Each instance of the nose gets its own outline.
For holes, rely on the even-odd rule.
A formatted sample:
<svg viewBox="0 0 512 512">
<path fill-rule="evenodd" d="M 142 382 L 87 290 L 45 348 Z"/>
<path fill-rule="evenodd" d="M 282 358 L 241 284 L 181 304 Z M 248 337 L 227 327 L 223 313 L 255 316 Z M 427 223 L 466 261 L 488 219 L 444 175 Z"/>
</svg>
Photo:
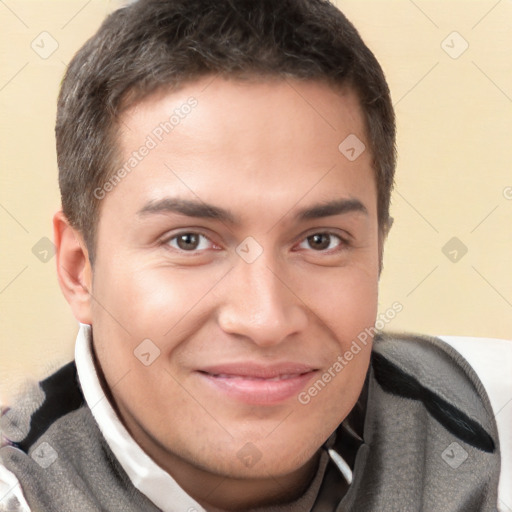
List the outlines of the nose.
<svg viewBox="0 0 512 512">
<path fill-rule="evenodd" d="M 293 291 L 285 276 L 285 272 L 275 265 L 269 266 L 271 262 L 262 255 L 254 262 L 249 264 L 241 259 L 230 273 L 229 280 L 223 283 L 223 289 L 224 299 L 218 315 L 218 322 L 224 332 L 245 337 L 261 347 L 268 347 L 279 344 L 291 336 L 300 333 L 306 328 L 308 320 L 307 309 L 304 303 Z"/>
</svg>

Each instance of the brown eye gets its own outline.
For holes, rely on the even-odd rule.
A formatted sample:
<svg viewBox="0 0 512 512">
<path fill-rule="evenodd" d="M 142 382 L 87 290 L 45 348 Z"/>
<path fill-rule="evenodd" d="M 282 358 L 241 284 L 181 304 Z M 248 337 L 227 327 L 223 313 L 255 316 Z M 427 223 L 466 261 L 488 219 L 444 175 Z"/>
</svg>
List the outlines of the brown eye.
<svg viewBox="0 0 512 512">
<path fill-rule="evenodd" d="M 328 232 L 317 232 L 310 235 L 303 239 L 298 247 L 302 249 L 312 250 L 316 252 L 320 252 L 341 249 L 349 245 L 343 238 L 336 234 Z"/>
<path fill-rule="evenodd" d="M 199 235 L 191 233 L 187 233 L 177 236 L 177 244 L 180 249 L 185 250 L 193 250 L 197 248 L 199 244 Z"/>
<path fill-rule="evenodd" d="M 208 238 L 198 233 L 190 232 L 185 232 L 177 235 L 170 239 L 167 243 L 172 247 L 179 250 L 184 251 L 192 252 L 192 251 L 208 249 L 211 245 L 211 243 Z"/>
<path fill-rule="evenodd" d="M 331 242 L 331 235 L 324 233 L 318 233 L 307 237 L 307 242 L 310 248 L 320 251 L 330 248 Z"/>
</svg>

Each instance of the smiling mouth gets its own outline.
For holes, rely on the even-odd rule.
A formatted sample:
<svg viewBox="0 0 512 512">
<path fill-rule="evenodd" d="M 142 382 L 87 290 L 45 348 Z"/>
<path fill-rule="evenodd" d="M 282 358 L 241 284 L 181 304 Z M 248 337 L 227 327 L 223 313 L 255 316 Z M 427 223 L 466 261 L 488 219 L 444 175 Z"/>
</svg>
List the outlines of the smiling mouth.
<svg viewBox="0 0 512 512">
<path fill-rule="evenodd" d="M 303 365 L 293 365 L 288 364 L 267 367 L 252 365 L 232 365 L 228 367 L 204 369 L 196 372 L 204 383 L 210 387 L 217 395 L 224 396 L 229 399 L 252 405 L 277 405 L 297 396 L 307 383 L 317 373 L 317 369 Z"/>
<path fill-rule="evenodd" d="M 306 372 L 299 374 L 288 374 L 280 375 L 270 378 L 250 376 L 246 376 L 226 374 L 210 374 L 206 373 L 207 375 L 211 375 L 212 377 L 230 379 L 246 380 L 265 381 L 270 382 L 274 381 L 287 380 L 295 378 L 302 375 L 304 375 L 308 372 Z"/>
</svg>

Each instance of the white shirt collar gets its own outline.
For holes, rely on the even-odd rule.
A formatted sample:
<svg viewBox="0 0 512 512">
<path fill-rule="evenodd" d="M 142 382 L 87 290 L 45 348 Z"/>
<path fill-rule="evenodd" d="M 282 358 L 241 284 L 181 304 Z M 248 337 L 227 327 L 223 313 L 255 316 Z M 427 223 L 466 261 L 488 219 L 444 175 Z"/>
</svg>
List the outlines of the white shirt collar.
<svg viewBox="0 0 512 512">
<path fill-rule="evenodd" d="M 164 512 L 172 512 L 178 510 L 194 510 L 198 512 L 207 512 L 199 504 L 184 491 L 170 475 L 156 464 L 142 449 L 135 441 L 123 425 L 103 392 L 93 360 L 91 348 L 92 340 L 91 325 L 80 324 L 75 347 L 75 359 L 78 375 L 85 399 L 99 428 L 113 453 L 127 474 L 134 486 Z"/>
</svg>

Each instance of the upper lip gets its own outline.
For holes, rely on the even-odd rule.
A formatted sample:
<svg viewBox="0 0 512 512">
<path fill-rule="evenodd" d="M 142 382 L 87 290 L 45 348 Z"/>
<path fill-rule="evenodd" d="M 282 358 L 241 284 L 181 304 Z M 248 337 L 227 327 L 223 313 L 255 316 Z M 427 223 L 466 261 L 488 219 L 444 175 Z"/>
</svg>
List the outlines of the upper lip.
<svg viewBox="0 0 512 512">
<path fill-rule="evenodd" d="M 263 364 L 251 362 L 241 362 L 239 363 L 231 363 L 211 366 L 199 369 L 198 371 L 214 375 L 232 376 L 252 378 L 269 379 L 285 376 L 297 376 L 311 372 L 317 369 L 305 364 L 294 362 L 286 362 L 270 364 Z"/>
</svg>

